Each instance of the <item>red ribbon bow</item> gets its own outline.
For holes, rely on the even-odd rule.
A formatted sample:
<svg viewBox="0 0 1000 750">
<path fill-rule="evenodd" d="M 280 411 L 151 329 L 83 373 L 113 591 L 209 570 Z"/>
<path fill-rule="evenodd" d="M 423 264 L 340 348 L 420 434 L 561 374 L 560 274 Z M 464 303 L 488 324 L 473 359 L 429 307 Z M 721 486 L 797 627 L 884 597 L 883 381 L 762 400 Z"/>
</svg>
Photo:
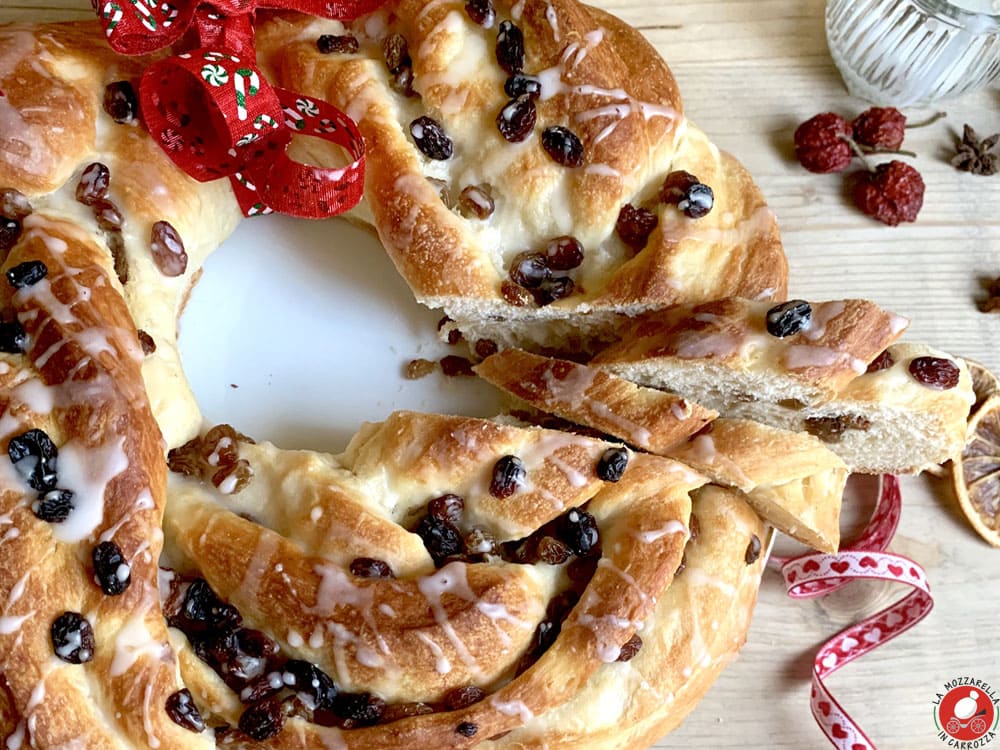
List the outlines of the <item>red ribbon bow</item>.
<svg viewBox="0 0 1000 750">
<path fill-rule="evenodd" d="M 326 102 L 270 85 L 256 64 L 253 23 L 258 8 L 290 9 L 344 21 L 375 10 L 385 0 L 212 0 L 211 5 L 175 0 L 177 6 L 165 0 L 92 0 L 113 50 L 126 55 L 145 54 L 177 43 L 192 26 L 197 34 L 199 48 L 154 63 L 144 72 L 138 90 L 144 124 L 175 164 L 200 182 L 229 177 L 243 213 L 248 216 L 275 211 L 305 218 L 323 218 L 341 213 L 355 206 L 362 198 L 365 154 L 364 143 L 355 123 L 347 115 Z M 341 168 L 321 168 L 295 162 L 285 153 L 294 134 L 321 137 L 346 149 L 354 161 Z"/>
</svg>

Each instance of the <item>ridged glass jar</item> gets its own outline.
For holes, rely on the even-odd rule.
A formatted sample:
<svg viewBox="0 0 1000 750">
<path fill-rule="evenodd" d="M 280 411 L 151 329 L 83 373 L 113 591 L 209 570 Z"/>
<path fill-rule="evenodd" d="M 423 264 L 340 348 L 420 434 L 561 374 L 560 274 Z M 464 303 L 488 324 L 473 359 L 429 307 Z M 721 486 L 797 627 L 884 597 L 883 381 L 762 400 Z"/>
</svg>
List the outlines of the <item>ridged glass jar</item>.
<svg viewBox="0 0 1000 750">
<path fill-rule="evenodd" d="M 826 8 L 826 33 L 831 54 L 851 94 L 880 105 L 906 106 L 952 97 L 986 86 L 1000 78 L 1000 0 L 986 0 L 828 0 Z"/>
</svg>

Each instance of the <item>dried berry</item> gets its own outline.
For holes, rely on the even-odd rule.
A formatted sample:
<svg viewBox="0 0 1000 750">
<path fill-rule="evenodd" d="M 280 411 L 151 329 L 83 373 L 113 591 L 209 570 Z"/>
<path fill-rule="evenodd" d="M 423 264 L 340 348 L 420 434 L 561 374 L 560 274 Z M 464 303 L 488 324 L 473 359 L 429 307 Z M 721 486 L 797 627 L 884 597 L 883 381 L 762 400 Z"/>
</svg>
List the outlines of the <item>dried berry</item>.
<svg viewBox="0 0 1000 750">
<path fill-rule="evenodd" d="M 106 595 L 113 596 L 122 594 L 129 586 L 131 582 L 131 569 L 120 548 L 117 544 L 111 541 L 103 541 L 92 550 L 92 559 L 95 575 L 95 580 Z"/>
<path fill-rule="evenodd" d="M 517 489 L 526 483 L 527 474 L 524 464 L 518 457 L 511 455 L 505 455 L 496 462 L 493 469 L 489 492 L 493 497 L 501 499 L 509 497 L 515 493 Z"/>
<path fill-rule="evenodd" d="M 511 75 L 521 73 L 525 63 L 525 50 L 523 33 L 517 25 L 510 21 L 502 21 L 499 26 L 495 49 L 497 62 L 504 71 Z"/>
<path fill-rule="evenodd" d="M 449 159 L 453 155 L 454 147 L 451 138 L 447 135 L 439 122 L 427 116 L 422 116 L 410 122 L 410 132 L 419 150 L 430 159 L 443 161 Z"/>
<path fill-rule="evenodd" d="M 565 167 L 574 168 L 581 166 L 584 162 L 584 147 L 578 136 L 567 128 L 560 126 L 551 126 L 544 129 L 541 135 L 541 144 L 546 153 L 557 163 Z"/>
<path fill-rule="evenodd" d="M 994 134 L 985 139 L 980 139 L 972 127 L 965 123 L 963 130 L 963 136 L 956 148 L 956 154 L 951 160 L 951 164 L 961 171 L 967 171 L 973 174 L 987 176 L 995 174 L 1000 170 L 1000 154 L 993 152 L 1000 140 L 1000 133 Z"/>
<path fill-rule="evenodd" d="M 21 324 L 17 321 L 0 322 L 0 352 L 16 354 L 25 352 L 28 341 L 27 333 Z"/>
<path fill-rule="evenodd" d="M 895 226 L 902 222 L 914 222 L 923 204 L 925 185 L 920 173 L 914 167 L 899 161 L 891 161 L 877 166 L 874 172 L 863 172 L 854 187 L 854 200 L 859 209 L 867 215 L 890 226 Z"/>
<path fill-rule="evenodd" d="M 273 668 L 270 661 L 278 649 L 277 643 L 261 631 L 245 628 L 234 630 L 225 625 L 205 633 L 200 655 L 213 667 L 231 689 L 238 693 Z"/>
<path fill-rule="evenodd" d="M 159 270 L 164 276 L 171 277 L 179 276 L 186 272 L 188 260 L 183 241 L 177 231 L 168 221 L 157 221 L 151 229 L 150 248 L 154 262 Z"/>
<path fill-rule="evenodd" d="M 457 528 L 449 522 L 427 515 L 419 523 L 415 532 L 422 540 L 436 565 L 441 566 L 448 557 L 462 554 L 464 550 L 464 544 L 461 534 Z"/>
<path fill-rule="evenodd" d="M 34 285 L 46 277 L 48 271 L 47 266 L 41 261 L 35 260 L 23 262 L 9 269 L 6 274 L 9 283 L 13 288 L 18 289 Z"/>
<path fill-rule="evenodd" d="M 94 655 L 95 643 L 94 634 L 91 624 L 79 613 L 67 611 L 58 617 L 51 625 L 50 634 L 55 655 L 63 661 L 73 664 L 81 664 L 91 661 Z"/>
<path fill-rule="evenodd" d="M 281 691 L 285 686 L 281 673 L 276 671 L 264 674 L 251 682 L 242 689 L 239 694 L 240 701 L 247 705 L 254 704 Z"/>
<path fill-rule="evenodd" d="M 472 555 L 494 555 L 498 554 L 498 541 L 490 532 L 475 527 L 465 538 L 465 546 L 467 554 Z"/>
<path fill-rule="evenodd" d="M 256 741 L 262 741 L 275 736 L 280 733 L 284 726 L 286 718 L 281 703 L 277 698 L 269 697 L 247 708 L 240 717 L 238 724 L 240 730 Z"/>
<path fill-rule="evenodd" d="M 541 94 L 541 81 L 536 77 L 519 73 L 511 76 L 505 81 L 504 88 L 505 93 L 513 100 L 523 95 L 527 95 L 533 98 L 538 98 Z"/>
<path fill-rule="evenodd" d="M 545 265 L 550 269 L 556 271 L 566 271 L 574 269 L 580 266 L 584 258 L 584 252 L 582 244 L 575 238 L 571 236 L 560 236 L 549 241 L 546 245 L 543 255 Z"/>
<path fill-rule="evenodd" d="M 474 349 L 476 355 L 482 359 L 484 359 L 498 352 L 498 345 L 493 340 L 487 339 L 480 339 L 475 342 Z"/>
<path fill-rule="evenodd" d="M 546 258 L 542 253 L 530 252 L 525 251 L 519 254 L 512 260 L 509 272 L 512 281 L 521 286 L 529 289 L 539 287 L 543 283 L 551 278 L 551 271 Z"/>
<path fill-rule="evenodd" d="M 808 170 L 817 173 L 839 172 L 845 170 L 850 164 L 854 155 L 847 138 L 851 137 L 851 127 L 843 118 L 834 113 L 824 113 L 815 116 L 800 125 L 794 133 L 795 152 L 800 164 Z"/>
<path fill-rule="evenodd" d="M 835 416 L 817 416 L 809 417 L 804 420 L 804 428 L 809 433 L 828 443 L 837 443 L 841 441 L 844 432 L 850 429 L 859 430 L 867 430 L 871 424 L 869 419 L 861 415 L 839 415 Z"/>
<path fill-rule="evenodd" d="M 56 488 L 43 493 L 32 504 L 32 513 L 41 520 L 51 523 L 60 523 L 65 521 L 73 510 L 75 506 L 73 502 L 74 496 L 73 491 Z"/>
<path fill-rule="evenodd" d="M 901 147 L 905 136 L 906 118 L 899 110 L 893 107 L 872 107 L 858 115 L 851 124 L 854 139 L 857 143 L 871 148 L 896 151 Z"/>
<path fill-rule="evenodd" d="M 577 556 L 587 556 L 599 546 L 600 537 L 597 522 L 593 515 L 578 509 L 571 509 L 560 521 L 560 537 Z"/>
<path fill-rule="evenodd" d="M 188 586 L 180 613 L 184 623 L 179 628 L 187 633 L 203 630 L 230 631 L 238 627 L 243 620 L 236 608 L 220 600 L 204 579 L 196 579 Z"/>
<path fill-rule="evenodd" d="M 57 480 L 56 467 L 58 451 L 55 445 L 46 433 L 39 429 L 33 429 L 11 439 L 8 446 L 8 455 L 18 472 L 33 489 L 40 491 L 46 491 L 54 488 Z"/>
<path fill-rule="evenodd" d="M 118 232 L 108 234 L 106 237 L 109 249 L 111 253 L 113 261 L 115 274 L 123 285 L 129 280 L 129 267 L 122 234 Z"/>
<path fill-rule="evenodd" d="M 372 726 L 380 722 L 386 709 L 385 701 L 369 693 L 340 693 L 334 701 L 333 711 L 344 720 L 342 724 L 343 728 L 350 728 Z"/>
<path fill-rule="evenodd" d="M 697 177 L 685 171 L 675 171 L 668 174 L 664 181 L 659 194 L 660 201 L 667 204 L 676 205 L 687 217 L 696 219 L 707 215 L 711 210 L 714 204 L 714 193 L 710 187 L 700 182 Z"/>
<path fill-rule="evenodd" d="M 562 622 L 579 601 L 580 595 L 574 591 L 570 589 L 561 592 L 557 595 L 551 598 L 546 608 L 546 617 L 550 620 L 557 622 Z"/>
<path fill-rule="evenodd" d="M 598 477 L 604 481 L 613 482 L 618 482 L 622 477 L 627 467 L 629 460 L 629 455 L 627 449 L 620 447 L 613 447 L 606 450 L 602 455 L 598 462 L 596 472 Z"/>
<path fill-rule="evenodd" d="M 532 133 L 537 117 L 537 113 L 534 99 L 530 94 L 525 94 L 512 99 L 501 109 L 496 118 L 496 124 L 500 133 L 504 139 L 510 142 L 522 142 Z"/>
<path fill-rule="evenodd" d="M 622 241 L 634 251 L 639 251 L 645 247 L 651 234 L 658 224 L 658 217 L 651 211 L 645 208 L 634 206 L 630 204 L 624 204 L 621 209 L 616 224 L 616 230 Z"/>
<path fill-rule="evenodd" d="M 334 681 L 327 673 L 307 661 L 294 659 L 287 661 L 283 668 L 283 682 L 298 692 L 306 695 L 316 708 L 332 709 L 338 690 Z"/>
<path fill-rule="evenodd" d="M 131 122 L 138 116 L 139 108 L 139 102 L 132 85 L 127 81 L 119 81 L 106 85 L 103 100 L 103 107 L 106 113 L 116 122 L 122 124 Z"/>
<path fill-rule="evenodd" d="M 621 648 L 617 661 L 622 662 L 627 662 L 636 656 L 641 649 L 643 644 L 641 637 L 635 633 Z"/>
<path fill-rule="evenodd" d="M 359 43 L 357 38 L 352 35 L 339 35 L 323 34 L 317 40 L 317 47 L 319 52 L 323 54 L 350 54 L 357 53 L 359 49 Z"/>
<path fill-rule="evenodd" d="M 456 728 L 457 733 L 465 737 L 474 737 L 478 731 L 478 727 L 475 723 L 469 722 L 461 722 Z"/>
<path fill-rule="evenodd" d="M 21 221 L 32 213 L 32 207 L 29 201 L 25 195 L 19 191 L 11 188 L 0 189 L 0 217 Z"/>
<path fill-rule="evenodd" d="M 547 620 L 542 620 L 536 628 L 528 648 L 518 663 L 516 674 L 520 675 L 534 664 L 555 641 L 559 634 L 561 629 L 560 623 Z"/>
<path fill-rule="evenodd" d="M 210 481 L 222 494 L 227 495 L 239 494 L 250 482 L 255 474 L 247 459 L 239 459 L 230 464 L 225 464 L 211 475 Z"/>
<path fill-rule="evenodd" d="M 759 537 L 754 533 L 751 537 L 745 552 L 745 562 L 749 565 L 757 561 L 761 553 L 761 543 Z"/>
<path fill-rule="evenodd" d="M 446 521 L 458 527 L 461 522 L 465 506 L 465 502 L 463 498 L 457 495 L 449 493 L 433 499 L 428 503 L 428 513 L 439 520 Z"/>
<path fill-rule="evenodd" d="M 496 14 L 495 9 L 491 0 L 468 0 L 465 5 L 466 12 L 471 20 L 478 25 L 488 29 L 494 25 L 496 18 Z"/>
<path fill-rule="evenodd" d="M 156 345 L 154 339 L 145 331 L 141 329 L 137 329 L 137 335 L 140 346 L 144 355 L 149 355 L 155 353 L 156 349 Z"/>
<path fill-rule="evenodd" d="M 93 202 L 92 207 L 94 216 L 100 229 L 106 232 L 120 232 L 124 223 L 124 218 L 120 210 L 115 203 L 104 198 L 98 198 Z"/>
<path fill-rule="evenodd" d="M 107 166 L 99 162 L 95 162 L 88 165 L 83 172 L 75 191 L 76 200 L 84 205 L 93 206 L 98 200 L 107 198 L 110 180 L 110 172 Z"/>
<path fill-rule="evenodd" d="M 413 89 L 414 75 L 411 65 L 407 64 L 392 74 L 391 85 L 394 91 L 406 97 L 414 97 L 418 93 Z"/>
<path fill-rule="evenodd" d="M 413 66 L 408 50 L 408 46 L 405 38 L 397 32 L 386 37 L 383 43 L 383 53 L 385 61 L 390 73 L 396 74 L 404 67 L 408 68 Z"/>
<path fill-rule="evenodd" d="M 189 690 L 185 688 L 172 693 L 166 700 L 166 711 L 170 719 L 180 726 L 193 732 L 200 733 L 205 729 L 205 724 Z"/>
<path fill-rule="evenodd" d="M 373 558 L 361 557 L 353 559 L 349 567 L 351 573 L 357 577 L 366 578 L 394 578 L 392 570 L 387 562 Z"/>
<path fill-rule="evenodd" d="M 423 359 L 415 359 L 408 362 L 405 370 L 404 377 L 409 380 L 415 380 L 425 377 L 433 372 L 437 368 L 437 363 L 431 360 Z"/>
<path fill-rule="evenodd" d="M 895 363 L 894 359 L 888 350 L 884 350 L 869 364 L 866 370 L 867 373 L 872 373 L 881 371 L 892 367 Z"/>
<path fill-rule="evenodd" d="M 22 226 L 20 220 L 13 218 L 4 216 L 0 216 L 0 252 L 6 252 L 13 248 L 20 238 L 22 231 Z"/>
<path fill-rule="evenodd" d="M 478 687 L 473 685 L 467 685 L 461 687 L 455 688 L 446 693 L 443 699 L 443 703 L 446 709 L 450 711 L 461 710 L 481 701 L 486 697 L 485 691 Z"/>
<path fill-rule="evenodd" d="M 504 280 L 500 286 L 500 294 L 505 301 L 513 306 L 522 307 L 532 304 L 533 298 L 529 291 L 522 286 L 512 281 Z"/>
<path fill-rule="evenodd" d="M 532 296 L 536 304 L 540 307 L 545 306 L 560 299 L 570 296 L 575 290 L 575 283 L 569 276 L 560 276 L 548 279 L 536 288 L 532 290 Z"/>
<path fill-rule="evenodd" d="M 550 536 L 544 536 L 538 541 L 537 550 L 537 555 L 538 559 L 550 565 L 559 565 L 567 561 L 572 553 L 569 547 L 561 541 Z"/>
<path fill-rule="evenodd" d="M 458 208 L 464 218 L 485 220 L 495 212 L 495 204 L 488 186 L 482 185 L 471 185 L 464 188 L 460 194 Z"/>
<path fill-rule="evenodd" d="M 766 314 L 765 322 L 767 331 L 770 335 L 780 338 L 788 337 L 799 332 L 808 325 L 811 319 L 812 309 L 808 302 L 801 300 L 791 300 L 770 308 Z"/>
<path fill-rule="evenodd" d="M 448 355 L 440 359 L 439 363 L 445 376 L 452 377 L 471 377 L 475 375 L 473 370 L 471 361 L 467 358 L 455 355 Z"/>
<path fill-rule="evenodd" d="M 947 390 L 957 386 L 960 378 L 960 371 L 956 363 L 949 359 L 930 356 L 923 356 L 912 359 L 908 367 L 910 374 L 921 384 L 936 390 Z"/>
</svg>

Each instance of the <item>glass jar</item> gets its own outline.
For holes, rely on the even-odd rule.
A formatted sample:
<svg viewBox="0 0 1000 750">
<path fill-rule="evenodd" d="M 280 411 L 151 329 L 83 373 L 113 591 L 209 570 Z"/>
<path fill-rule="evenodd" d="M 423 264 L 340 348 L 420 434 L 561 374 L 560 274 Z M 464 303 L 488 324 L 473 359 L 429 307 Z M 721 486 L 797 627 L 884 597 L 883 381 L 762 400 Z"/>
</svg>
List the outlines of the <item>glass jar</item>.
<svg viewBox="0 0 1000 750">
<path fill-rule="evenodd" d="M 1000 0 L 828 0 L 826 7 L 826 33 L 831 54 L 851 94 L 880 105 L 906 106 L 956 96 L 988 85 L 1000 77 Z"/>
</svg>

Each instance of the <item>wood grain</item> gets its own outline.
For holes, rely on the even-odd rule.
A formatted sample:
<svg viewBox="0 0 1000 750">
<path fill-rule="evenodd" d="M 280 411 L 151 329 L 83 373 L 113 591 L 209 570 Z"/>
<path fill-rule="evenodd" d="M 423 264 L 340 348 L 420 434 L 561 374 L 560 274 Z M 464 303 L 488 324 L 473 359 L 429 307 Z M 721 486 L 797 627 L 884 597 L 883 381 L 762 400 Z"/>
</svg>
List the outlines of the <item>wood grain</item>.
<svg viewBox="0 0 1000 750">
<path fill-rule="evenodd" d="M 956 172 L 946 161 L 956 133 L 966 121 L 985 134 L 1000 130 L 1000 91 L 976 93 L 944 105 L 949 118 L 906 136 L 928 185 L 925 205 L 917 224 L 892 229 L 861 216 L 846 200 L 841 175 L 809 175 L 792 160 L 791 135 L 797 123 L 820 111 L 835 110 L 851 117 L 866 106 L 847 95 L 825 49 L 822 0 L 685 0 L 663 4 L 657 0 L 600 0 L 599 4 L 643 30 L 670 63 L 680 83 L 688 114 L 723 147 L 741 158 L 756 177 L 780 221 L 791 268 L 790 294 L 806 298 L 869 297 L 913 320 L 908 336 L 1000 368 L 1000 316 L 977 312 L 983 280 L 1000 276 L 1000 177 L 986 178 Z M 938 604 L 927 620 L 901 638 L 837 673 L 829 682 L 837 697 L 882 749 L 945 747 L 936 740 L 930 703 L 944 681 L 967 674 L 1000 686 L 1000 604 L 995 592 L 1000 575 L 1000 553 L 979 540 L 960 516 L 947 483 L 925 477 L 904 479 L 904 516 L 893 548 L 926 566 Z M 803 749 L 827 745 L 807 712 L 812 654 L 823 639 L 905 593 L 882 585 L 856 584 L 826 600 L 796 603 L 786 598 L 776 575 L 767 575 L 747 645 L 685 724 L 656 747 Z M 0 21 L 76 19 L 91 15 L 88 0 L 0 0 Z M 933 110 L 909 111 L 914 118 Z"/>
</svg>

